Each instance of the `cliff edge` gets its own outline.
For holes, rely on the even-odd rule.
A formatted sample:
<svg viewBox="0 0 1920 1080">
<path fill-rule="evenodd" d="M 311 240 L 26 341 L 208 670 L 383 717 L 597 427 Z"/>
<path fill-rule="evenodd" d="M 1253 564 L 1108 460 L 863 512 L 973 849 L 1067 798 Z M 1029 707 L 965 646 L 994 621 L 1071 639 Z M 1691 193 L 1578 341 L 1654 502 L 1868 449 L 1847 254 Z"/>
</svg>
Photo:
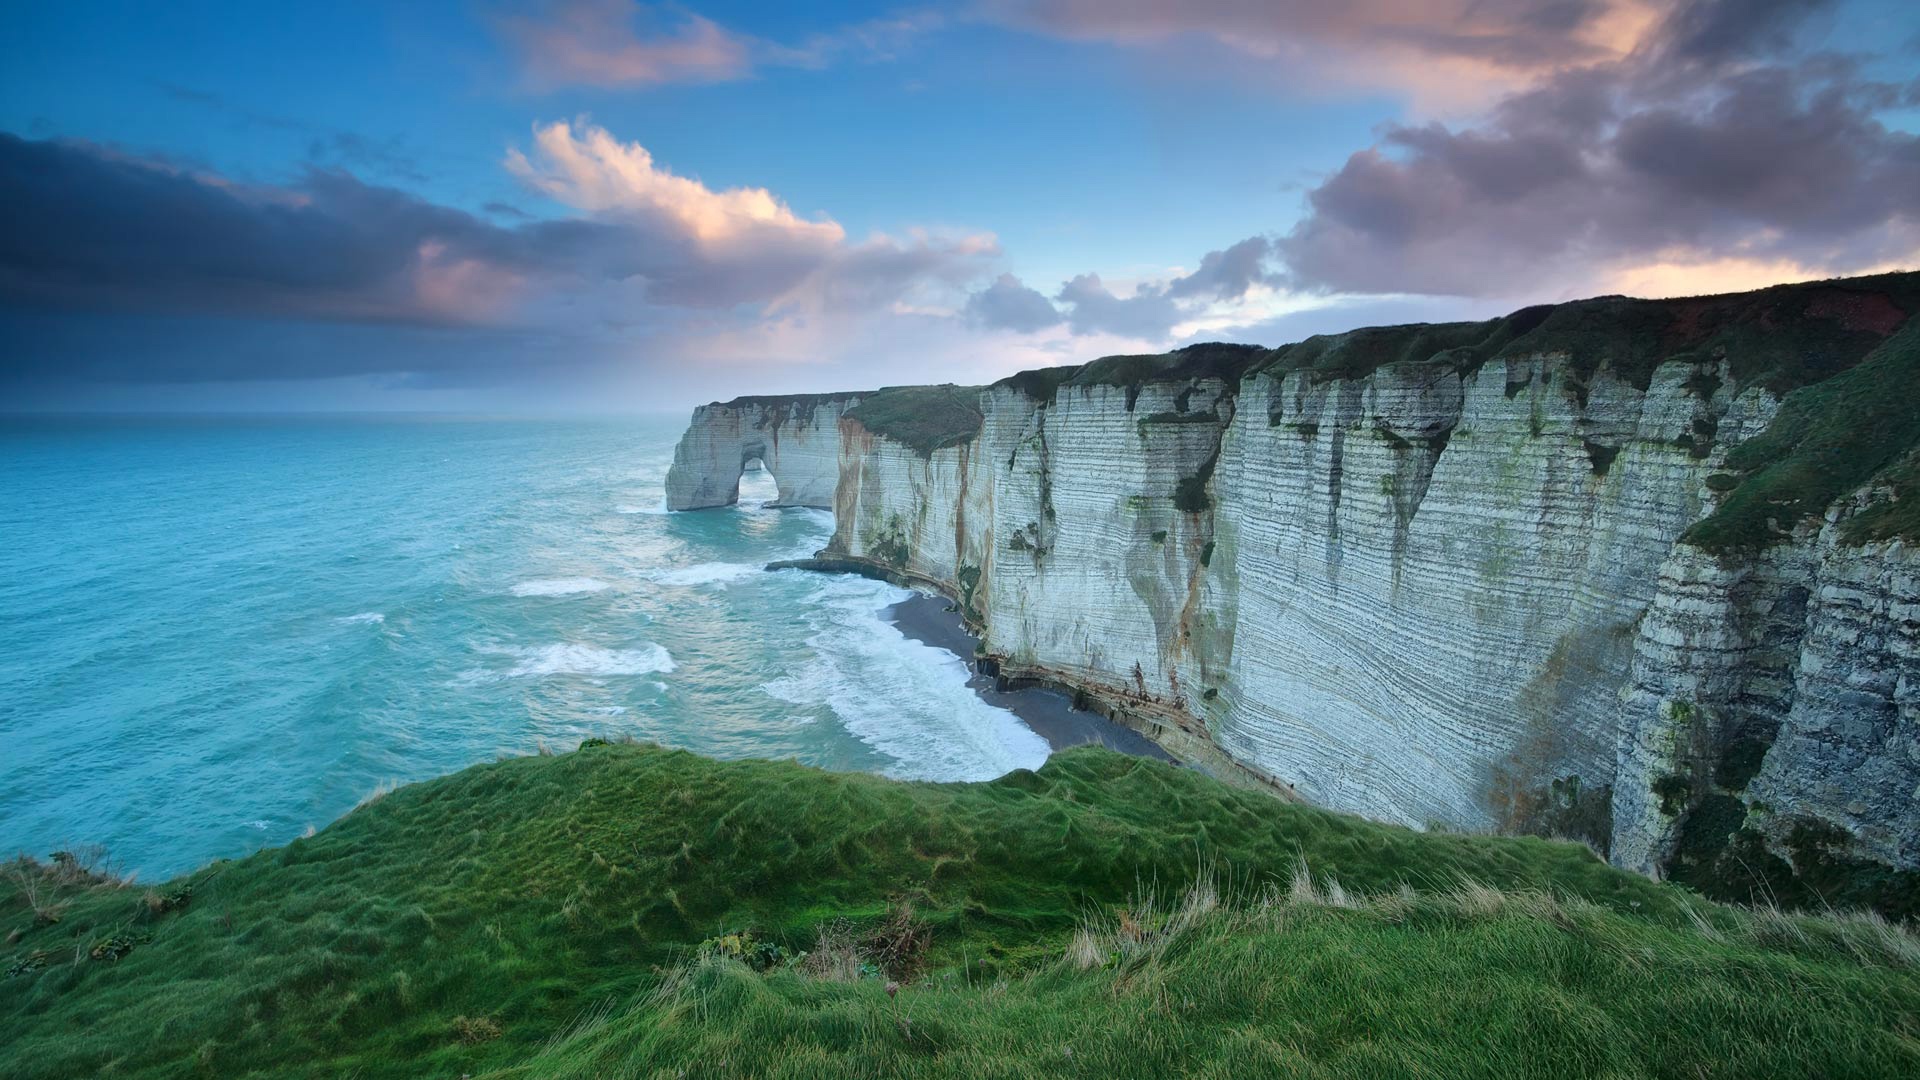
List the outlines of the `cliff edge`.
<svg viewBox="0 0 1920 1080">
<path fill-rule="evenodd" d="M 1920 319 L 1920 274 L 1905 273 L 1659 302 L 1610 297 L 1527 309 L 1487 322 L 1369 328 L 1277 348 L 1212 344 L 1019 374 L 986 388 L 928 387 L 786 399 L 746 398 L 697 410 L 668 484 L 675 510 L 731 502 L 743 463 L 762 457 L 786 501 L 833 508 L 837 527 L 826 553 L 940 584 L 983 631 L 989 661 L 1010 677 L 1062 682 L 1164 742 L 1202 743 L 1312 803 L 1417 826 L 1562 834 L 1587 839 L 1629 869 L 1666 872 L 1722 896 L 1866 901 L 1911 909 L 1920 890 Z"/>
</svg>

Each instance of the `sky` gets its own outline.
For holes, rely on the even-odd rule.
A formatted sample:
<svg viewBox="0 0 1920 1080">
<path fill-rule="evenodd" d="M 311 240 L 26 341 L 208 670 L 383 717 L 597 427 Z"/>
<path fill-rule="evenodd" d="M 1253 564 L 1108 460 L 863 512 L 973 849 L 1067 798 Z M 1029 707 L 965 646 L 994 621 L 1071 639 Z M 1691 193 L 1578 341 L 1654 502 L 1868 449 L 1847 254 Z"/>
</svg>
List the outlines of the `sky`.
<svg viewBox="0 0 1920 1080">
<path fill-rule="evenodd" d="M 1362 325 L 1486 317 L 1531 304 L 1611 293 L 1668 297 L 1920 265 L 1920 6 L 1904 0 L 996 0 L 939 5 L 563 0 L 382 3 L 0 3 L 0 412 L 380 410 L 533 413 L 671 411 L 736 395 L 992 380 L 1017 370 L 1219 339 L 1275 345 Z"/>
</svg>

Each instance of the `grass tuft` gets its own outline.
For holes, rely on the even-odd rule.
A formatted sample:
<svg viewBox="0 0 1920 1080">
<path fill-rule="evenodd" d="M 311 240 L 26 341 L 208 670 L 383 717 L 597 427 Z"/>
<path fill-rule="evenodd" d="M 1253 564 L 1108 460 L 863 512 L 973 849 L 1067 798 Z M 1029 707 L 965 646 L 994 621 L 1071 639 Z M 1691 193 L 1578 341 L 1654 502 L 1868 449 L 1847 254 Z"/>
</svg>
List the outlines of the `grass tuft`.
<svg viewBox="0 0 1920 1080">
<path fill-rule="evenodd" d="M 1915 942 L 1907 928 L 1868 916 L 1745 912 L 1605 867 L 1576 844 L 1416 832 L 1361 821 L 1229 787 L 1192 771 L 1085 746 L 986 784 L 905 783 L 770 762 L 716 762 L 659 747 L 600 743 L 577 752 L 512 759 L 392 791 L 311 837 L 157 886 L 153 896 L 192 895 L 157 919 L 149 898 L 112 880 L 51 869 L 8 891 L 0 910 L 10 940 L 0 992 L 0 1074 L 29 1078 L 101 1076 L 365 1077 L 834 1076 L 1499 1075 L 1528 1067 L 1564 1075 L 1899 1075 L 1920 1063 L 1909 1025 L 1920 1004 Z M 37 924 L 34 905 L 62 905 L 59 922 Z"/>
</svg>

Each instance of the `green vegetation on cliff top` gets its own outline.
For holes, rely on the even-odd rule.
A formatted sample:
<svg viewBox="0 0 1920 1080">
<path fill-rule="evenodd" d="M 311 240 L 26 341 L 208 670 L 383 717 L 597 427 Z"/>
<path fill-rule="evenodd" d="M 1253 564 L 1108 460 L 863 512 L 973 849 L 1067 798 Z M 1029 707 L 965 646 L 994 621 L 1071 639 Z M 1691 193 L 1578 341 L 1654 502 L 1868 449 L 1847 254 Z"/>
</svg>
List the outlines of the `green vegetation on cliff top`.
<svg viewBox="0 0 1920 1080">
<path fill-rule="evenodd" d="M 978 435 L 983 425 L 983 417 L 979 405 L 980 388 L 942 384 L 927 386 L 887 387 L 865 397 L 844 415 L 858 421 L 870 431 L 907 445 L 923 456 L 930 456 L 934 451 L 968 442 Z"/>
<path fill-rule="evenodd" d="M 1038 400 L 1053 402 L 1062 386 L 1107 386 L 1127 389 L 1130 410 L 1141 385 L 1148 382 L 1181 381 L 1215 377 L 1233 387 L 1271 353 L 1268 349 L 1253 345 L 1218 343 L 1200 343 L 1166 353 L 1109 356 L 1083 364 L 1022 371 L 997 381 L 994 386 L 1011 388 Z"/>
<path fill-rule="evenodd" d="M 1713 552 L 1759 548 L 1785 536 L 1802 520 L 1819 517 L 1836 501 L 1885 472 L 1875 504 L 1845 523 L 1841 537 L 1853 543 L 1902 537 L 1920 543 L 1920 318 L 1886 340 L 1857 366 L 1787 395 L 1775 419 L 1763 433 L 1730 449 L 1725 463 L 1737 479 L 1715 512 L 1690 528 L 1682 539 Z"/>
<path fill-rule="evenodd" d="M 388 793 L 308 839 L 208 868 L 150 891 L 89 882 L 69 867 L 14 863 L 0 909 L 10 973 L 0 981 L 0 1072 L 8 1076 L 783 1077 L 1746 1075 L 1910 1076 L 1920 1065 L 1920 947 L 1907 932 L 1874 920 L 1740 912 L 1607 867 L 1579 845 L 1412 832 L 1283 802 L 1165 764 L 1083 747 L 987 784 L 904 783 L 770 762 L 723 763 L 654 748 L 600 744 L 569 754 L 502 761 Z"/>
<path fill-rule="evenodd" d="M 1747 293 L 1655 300 L 1611 296 L 1531 307 L 1485 321 L 1371 327 L 1313 337 L 1274 349 L 1208 342 L 1163 354 L 1112 356 L 1081 365 L 1022 372 L 996 382 L 1051 401 L 1063 385 L 1137 386 L 1144 382 L 1216 377 L 1233 384 L 1254 373 L 1281 375 L 1305 370 L 1318 380 L 1362 378 L 1383 366 L 1399 363 L 1435 363 L 1470 372 L 1492 360 L 1541 355 L 1566 355 L 1580 379 L 1589 381 L 1602 366 L 1622 380 L 1645 390 L 1656 367 L 1673 360 L 1728 361 L 1736 384 L 1765 386 L 1779 395 L 1826 379 L 1856 365 L 1920 308 L 1920 271 L 1776 286 Z"/>
</svg>

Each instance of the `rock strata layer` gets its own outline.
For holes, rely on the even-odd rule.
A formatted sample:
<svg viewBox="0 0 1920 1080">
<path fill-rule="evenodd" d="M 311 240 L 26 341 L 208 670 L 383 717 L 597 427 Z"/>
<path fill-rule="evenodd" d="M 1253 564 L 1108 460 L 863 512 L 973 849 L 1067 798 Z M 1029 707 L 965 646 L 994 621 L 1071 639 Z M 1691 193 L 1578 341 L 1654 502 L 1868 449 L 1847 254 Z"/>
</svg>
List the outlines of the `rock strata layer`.
<svg viewBox="0 0 1920 1080">
<path fill-rule="evenodd" d="M 1519 337 L 1472 354 L 1410 346 L 1366 362 L 1302 363 L 1288 350 L 1137 358 L 1017 377 L 978 391 L 978 434 L 933 450 L 872 430 L 849 413 L 861 397 L 749 398 L 697 410 L 668 482 L 675 510 L 732 502 L 742 462 L 760 456 L 776 477 L 782 502 L 833 508 L 837 525 L 825 556 L 868 563 L 946 588 L 982 632 L 989 659 L 1005 670 L 1083 688 L 1321 805 L 1421 827 L 1545 832 L 1587 838 L 1625 867 L 1707 875 L 1748 842 L 1798 871 L 1805 852 L 1893 873 L 1920 870 L 1920 557 L 1904 538 L 1849 545 L 1842 526 L 1872 493 L 1849 490 L 1821 519 L 1787 523 L 1751 549 L 1710 551 L 1681 539 L 1726 497 L 1728 452 L 1773 425 L 1783 400 L 1733 349 L 1656 356 L 1601 334 L 1598 350 L 1523 331 L 1525 311 L 1505 321 Z M 1306 343 L 1328 357 L 1378 334 L 1439 333 L 1443 328 L 1392 328 Z M 1888 333 L 1848 338 L 1854 361 Z M 1806 349 L 1826 348 L 1816 319 Z"/>
</svg>

